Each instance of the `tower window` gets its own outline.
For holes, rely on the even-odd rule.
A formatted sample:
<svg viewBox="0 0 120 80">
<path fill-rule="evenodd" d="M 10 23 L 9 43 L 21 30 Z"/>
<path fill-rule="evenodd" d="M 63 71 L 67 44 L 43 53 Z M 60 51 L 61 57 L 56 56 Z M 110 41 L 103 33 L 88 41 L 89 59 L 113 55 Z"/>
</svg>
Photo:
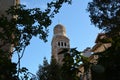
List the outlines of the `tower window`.
<svg viewBox="0 0 120 80">
<path fill-rule="evenodd" d="M 58 41 L 57 44 L 57 46 L 61 48 L 65 48 L 69 47 L 67 43 L 64 41 Z"/>
<path fill-rule="evenodd" d="M 61 42 L 61 46 L 63 46 L 63 42 Z"/>
<path fill-rule="evenodd" d="M 65 48 L 66 47 L 66 43 L 64 43 Z"/>
<path fill-rule="evenodd" d="M 60 42 L 58 42 L 58 46 L 60 46 Z"/>
</svg>

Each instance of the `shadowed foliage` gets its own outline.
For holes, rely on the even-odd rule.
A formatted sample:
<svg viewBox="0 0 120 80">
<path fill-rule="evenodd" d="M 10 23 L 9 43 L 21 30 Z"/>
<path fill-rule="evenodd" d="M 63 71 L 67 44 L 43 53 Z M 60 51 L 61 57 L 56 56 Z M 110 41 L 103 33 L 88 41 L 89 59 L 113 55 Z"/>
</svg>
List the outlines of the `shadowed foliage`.
<svg viewBox="0 0 120 80">
<path fill-rule="evenodd" d="M 109 40 L 104 40 L 107 41 L 111 42 L 112 46 L 103 52 L 98 54 L 100 55 L 100 57 L 98 61 L 98 64 L 102 65 L 103 67 L 104 65 L 105 71 L 103 74 L 99 74 L 103 76 L 101 80 L 120 80 L 120 61 L 119 63 L 120 59 L 120 49 L 119 51 L 120 47 L 120 1 L 118 0 L 93 0 L 93 1 L 88 3 L 88 9 L 87 9 L 90 14 L 91 21 L 94 25 L 100 29 L 101 29 L 107 34 L 105 35 L 111 39 Z M 97 74 L 92 75 L 94 76 L 92 80 L 98 80 L 97 76 L 95 76 L 94 75 L 96 75 Z M 105 42 L 103 41 L 102 41 L 103 43 Z"/>
<path fill-rule="evenodd" d="M 64 3 L 66 3 L 71 4 L 71 0 L 54 0 L 52 1 L 47 3 L 47 8 L 45 10 L 41 10 L 40 8 L 27 9 L 25 5 L 21 5 L 11 6 L 6 12 L 7 16 L 3 15 L 0 15 L 0 80 L 14 80 L 19 79 L 19 74 L 21 69 L 24 69 L 20 67 L 20 60 L 23 56 L 25 49 L 30 43 L 30 41 L 32 38 L 33 37 L 38 37 L 45 42 L 47 41 L 48 31 L 48 27 L 52 22 L 52 18 L 54 18 L 55 14 L 57 14 Z M 19 54 L 18 55 L 18 62 L 16 63 L 12 63 L 10 59 L 10 57 L 15 53 Z M 9 50 L 11 46 L 14 47 L 13 50 L 9 51 Z M 5 49 L 3 48 L 4 46 L 8 48 L 9 49 Z"/>
</svg>

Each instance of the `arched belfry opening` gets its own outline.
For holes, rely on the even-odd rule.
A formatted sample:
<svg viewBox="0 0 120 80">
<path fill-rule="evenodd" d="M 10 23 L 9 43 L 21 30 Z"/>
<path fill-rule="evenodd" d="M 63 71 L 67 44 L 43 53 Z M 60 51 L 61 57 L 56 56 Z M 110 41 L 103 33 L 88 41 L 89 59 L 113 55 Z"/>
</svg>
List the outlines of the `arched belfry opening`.
<svg viewBox="0 0 120 80">
<path fill-rule="evenodd" d="M 53 32 L 54 33 L 51 44 L 52 48 L 52 55 L 56 60 L 59 64 L 62 64 L 62 61 L 64 57 L 64 54 L 58 54 L 64 49 L 69 49 L 70 47 L 69 39 L 66 34 L 66 30 L 64 26 L 62 24 L 58 24 L 54 27 Z"/>
</svg>

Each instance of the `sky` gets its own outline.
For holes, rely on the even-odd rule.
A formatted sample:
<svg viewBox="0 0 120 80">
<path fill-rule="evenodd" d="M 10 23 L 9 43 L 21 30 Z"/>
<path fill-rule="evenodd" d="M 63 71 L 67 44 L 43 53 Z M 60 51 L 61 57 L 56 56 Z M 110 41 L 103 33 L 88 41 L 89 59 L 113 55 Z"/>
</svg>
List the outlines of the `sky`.
<svg viewBox="0 0 120 80">
<path fill-rule="evenodd" d="M 22 59 L 21 60 L 21 67 L 25 67 L 29 69 L 28 70 L 34 74 L 36 74 L 37 71 L 40 64 L 42 65 L 43 61 L 43 58 L 46 57 L 49 62 L 51 58 L 51 43 L 53 35 L 53 30 L 54 26 L 60 23 L 60 24 L 64 25 L 66 29 L 66 33 L 68 37 L 70 40 L 70 47 L 73 48 L 77 47 L 77 50 L 82 51 L 87 47 L 93 47 L 95 44 L 95 40 L 97 36 L 100 31 L 98 28 L 91 24 L 89 16 L 89 13 L 86 11 L 88 2 L 92 0 L 73 0 L 72 5 L 64 4 L 60 11 L 57 15 L 54 16 L 56 17 L 52 19 L 52 23 L 49 27 L 49 33 L 47 38 L 48 42 L 46 42 L 46 43 L 40 40 L 39 38 L 35 37 L 31 40 L 31 44 L 26 48 L 25 53 Z M 20 2 L 23 4 L 28 5 L 26 6 L 30 8 L 37 7 L 41 7 L 39 8 L 45 9 L 46 5 L 46 1 L 52 1 L 50 0 L 21 0 Z M 15 53 L 13 56 L 13 62 L 16 62 L 17 60 L 17 56 Z"/>
</svg>

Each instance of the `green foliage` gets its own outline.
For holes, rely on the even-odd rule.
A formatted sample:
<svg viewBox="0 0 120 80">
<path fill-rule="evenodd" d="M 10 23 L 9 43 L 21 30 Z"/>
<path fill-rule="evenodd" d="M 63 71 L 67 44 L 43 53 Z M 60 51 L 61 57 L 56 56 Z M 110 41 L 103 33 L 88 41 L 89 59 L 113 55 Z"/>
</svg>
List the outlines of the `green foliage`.
<svg viewBox="0 0 120 80">
<path fill-rule="evenodd" d="M 91 22 L 100 29 L 105 30 L 105 32 L 108 32 L 113 35 L 118 34 L 120 31 L 120 22 L 119 24 L 120 20 L 120 7 L 119 9 L 120 5 L 120 1 L 118 0 L 93 0 L 93 1 L 88 3 L 88 9 L 87 9 L 90 14 Z"/>
<path fill-rule="evenodd" d="M 43 63 L 43 65 L 40 65 L 39 68 L 38 73 L 37 71 L 38 80 L 61 80 L 61 74 L 60 71 L 61 73 L 60 66 L 53 57 L 50 64 L 48 64 L 48 60 L 47 62 L 46 58 L 44 58 Z"/>
<path fill-rule="evenodd" d="M 88 71 L 90 64 L 89 59 L 83 56 L 82 56 L 80 51 L 76 50 L 76 48 L 72 48 L 74 49 L 70 49 L 70 51 L 66 49 L 65 49 L 58 54 L 64 54 L 63 64 L 61 65 L 58 64 L 54 58 L 55 57 L 52 57 L 51 62 L 49 65 L 46 59 L 47 58 L 44 58 L 43 63 L 43 65 L 40 65 L 39 68 L 38 73 L 37 71 L 38 80 L 79 80 L 80 78 L 80 76 L 78 76 L 78 73 L 82 73 L 81 72 L 79 69 L 81 64 L 85 67 L 85 71 Z"/>
<path fill-rule="evenodd" d="M 62 80 L 61 73 L 61 66 L 59 65 L 54 57 L 52 57 L 49 68 L 50 75 L 48 76 L 50 76 L 49 79 L 50 80 Z"/>
<path fill-rule="evenodd" d="M 92 64 L 91 65 L 90 61 L 88 57 L 81 56 L 82 60 L 82 64 L 84 68 L 84 71 L 85 73 L 89 71 L 90 67 Z"/>
<path fill-rule="evenodd" d="M 120 20 L 120 1 L 118 0 L 94 0 L 88 4 L 88 12 L 90 12 L 90 14 L 91 22 L 100 29 L 104 30 L 106 34 L 107 38 L 108 36 L 109 38 L 110 39 L 100 40 L 103 41 L 103 44 L 107 42 L 106 41 L 111 43 L 111 47 L 104 51 L 105 52 L 98 53 L 100 57 L 98 61 L 98 64 L 102 65 L 105 69 L 104 75 L 102 80 L 120 80 L 120 76 L 119 78 L 120 72 L 120 57 L 119 59 L 120 55 L 120 50 L 119 52 L 120 46 L 120 22 L 119 24 Z"/>
<path fill-rule="evenodd" d="M 81 52 L 77 51 L 76 48 L 74 48 L 70 50 L 70 54 L 69 52 L 65 53 L 64 51 L 63 55 L 64 53 L 64 57 L 63 62 L 64 62 L 61 70 L 62 71 L 62 75 L 63 79 L 61 80 L 79 80 L 79 77 L 77 75 L 80 71 L 79 70 L 80 64 L 81 66 L 82 59 Z"/>
<path fill-rule="evenodd" d="M 63 6 L 61 5 L 68 2 L 70 5 L 71 0 L 56 0 L 58 1 L 53 1 L 49 3 L 47 3 L 47 8 L 43 11 L 39 8 L 27 9 L 25 5 L 19 5 L 13 6 L 9 9 L 5 12 L 7 12 L 7 16 L 1 15 L 0 18 L 0 30 L 1 28 L 0 34 L 0 38 L 3 42 L 4 43 L 3 45 L 8 43 L 10 44 L 14 44 L 15 50 L 16 51 L 20 52 L 22 49 L 30 44 L 30 41 L 32 38 L 33 37 L 39 36 L 40 39 L 46 42 L 48 40 L 46 39 L 48 35 L 47 36 L 48 31 L 47 27 L 51 24 L 52 21 L 51 20 L 54 16 L 54 15 L 58 13 L 60 8 Z M 2 48 L 2 45 L 1 46 Z"/>
<path fill-rule="evenodd" d="M 11 60 L 8 59 L 8 57 L 2 57 L 2 55 L 0 55 L 0 80 L 18 80 L 18 77 L 16 75 L 17 71 L 16 70 L 17 67 L 16 66 L 17 64 L 16 63 L 12 63 Z"/>
<path fill-rule="evenodd" d="M 43 63 L 43 65 L 41 65 L 40 64 L 39 69 L 37 73 L 38 80 L 48 80 L 49 74 L 48 76 L 49 72 L 48 74 L 49 66 L 49 64 L 47 60 L 45 59 L 47 58 L 44 58 Z"/>
<path fill-rule="evenodd" d="M 57 14 L 64 3 L 66 3 L 70 4 L 71 2 L 71 0 L 58 0 L 54 1 L 54 0 L 49 3 L 47 3 L 47 8 L 44 10 L 43 11 L 39 8 L 28 9 L 25 5 L 18 5 L 10 7 L 11 8 L 6 11 L 7 16 L 3 15 L 0 15 L 0 80 L 8 80 L 9 77 L 9 80 L 18 80 L 19 78 L 19 74 L 21 71 L 24 72 L 24 69 L 21 70 L 20 65 L 20 60 L 22 57 L 24 53 L 26 47 L 30 44 L 30 39 L 31 41 L 32 37 L 38 37 L 45 42 L 47 41 L 48 31 L 48 27 L 52 22 L 52 18 L 54 18 L 55 14 Z M 18 63 L 12 63 L 9 59 L 13 53 L 14 53 L 17 52 L 18 54 Z M 15 46 L 14 47 L 13 51 L 9 51 L 11 46 Z M 7 47 L 7 49 L 4 49 L 4 47 Z M 26 74 L 27 74 L 27 72 L 23 73 Z M 22 53 L 21 55 L 19 54 Z M 26 79 L 27 80 L 27 76 Z"/>
<path fill-rule="evenodd" d="M 99 61 L 98 59 L 98 64 L 100 64 L 104 66 L 105 70 L 106 71 L 102 74 L 106 75 L 104 77 L 105 80 L 120 80 L 120 76 L 119 78 L 120 72 L 120 61 L 119 63 L 120 59 L 120 50 L 119 52 L 120 46 L 120 35 L 119 37 L 115 37 L 113 38 L 113 42 L 111 44 L 113 45 L 105 51 L 99 54 L 100 56 Z M 110 76 L 112 77 L 109 77 Z"/>
</svg>

